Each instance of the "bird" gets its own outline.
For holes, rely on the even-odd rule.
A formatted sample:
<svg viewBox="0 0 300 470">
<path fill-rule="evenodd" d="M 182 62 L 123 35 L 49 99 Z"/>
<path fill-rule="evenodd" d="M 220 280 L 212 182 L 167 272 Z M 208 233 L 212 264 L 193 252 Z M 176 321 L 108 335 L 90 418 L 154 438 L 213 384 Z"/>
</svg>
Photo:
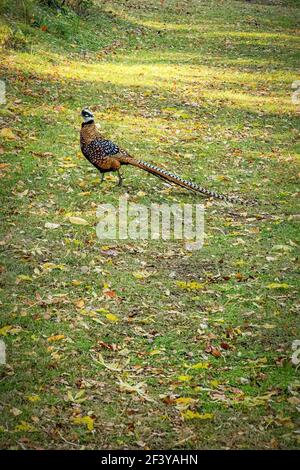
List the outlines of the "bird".
<svg viewBox="0 0 300 470">
<path fill-rule="evenodd" d="M 182 178 L 177 175 L 150 163 L 135 158 L 126 151 L 110 140 L 105 138 L 97 129 L 96 127 L 93 113 L 87 108 L 83 108 L 80 115 L 83 119 L 80 132 L 80 148 L 85 158 L 95 167 L 101 172 L 101 183 L 104 179 L 105 173 L 110 172 L 116 172 L 118 176 L 118 186 L 121 186 L 123 179 L 120 170 L 121 166 L 126 165 L 130 165 L 136 167 L 145 171 L 168 182 L 184 188 L 190 191 L 198 192 L 207 197 L 214 198 L 233 203 L 247 204 L 247 202 L 236 196 L 224 195 L 202 187 L 195 183 Z"/>
</svg>

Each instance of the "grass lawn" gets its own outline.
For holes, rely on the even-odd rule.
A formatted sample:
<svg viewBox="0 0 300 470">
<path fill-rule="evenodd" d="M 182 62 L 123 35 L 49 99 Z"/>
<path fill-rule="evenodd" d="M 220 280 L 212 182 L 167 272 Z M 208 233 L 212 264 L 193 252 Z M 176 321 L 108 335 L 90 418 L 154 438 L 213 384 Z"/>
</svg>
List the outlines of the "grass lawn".
<svg viewBox="0 0 300 470">
<path fill-rule="evenodd" d="M 300 447 L 297 427 L 300 405 L 299 369 L 291 361 L 293 340 L 300 339 L 297 266 L 299 228 L 298 183 L 299 171 L 299 104 L 292 103 L 292 84 L 297 78 L 299 1 L 241 1 L 109 0 L 95 5 L 87 17 L 55 13 L 34 6 L 15 20 L 3 9 L 0 25 L 1 79 L 6 81 L 7 104 L 0 106 L 1 247 L 0 334 L 7 351 L 7 365 L 0 365 L 0 448 L 21 449 L 284 449 Z M 131 203 L 205 203 L 205 242 L 202 250 L 188 252 L 183 241 L 125 241 L 101 242 L 96 235 L 96 207 L 101 203 L 118 204 L 119 196 L 126 193 Z M 79 149 L 80 109 L 91 105 L 103 133 L 139 158 L 152 162 L 213 190 L 260 201 L 257 206 L 239 206 L 206 199 L 176 187 L 166 187 L 162 181 L 135 168 L 126 168 L 124 187 L 116 188 L 113 174 L 100 186 L 100 175 L 82 156 Z M 86 225 L 74 224 L 72 217 L 84 218 Z"/>
</svg>

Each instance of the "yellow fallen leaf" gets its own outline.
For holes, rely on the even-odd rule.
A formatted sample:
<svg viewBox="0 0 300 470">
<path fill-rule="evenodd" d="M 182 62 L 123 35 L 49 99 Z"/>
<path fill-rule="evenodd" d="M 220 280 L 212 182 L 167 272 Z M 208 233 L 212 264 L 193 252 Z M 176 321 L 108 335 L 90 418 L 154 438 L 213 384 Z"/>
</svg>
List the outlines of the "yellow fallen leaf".
<svg viewBox="0 0 300 470">
<path fill-rule="evenodd" d="M 140 280 L 145 278 L 144 274 L 141 272 L 133 272 L 132 274 L 136 279 Z"/>
<path fill-rule="evenodd" d="M 17 275 L 16 282 L 17 284 L 21 282 L 30 282 L 32 281 L 32 277 L 31 277 L 27 275 L 19 275 L 18 277 Z"/>
<path fill-rule="evenodd" d="M 212 380 L 211 379 L 210 384 L 213 388 L 217 388 L 219 386 L 219 382 L 216 380 Z"/>
<path fill-rule="evenodd" d="M 67 397 L 66 395 L 67 400 L 76 403 L 82 403 L 87 400 L 87 397 L 85 395 L 85 390 L 80 390 L 77 394 L 76 392 L 75 398 L 69 390 L 67 393 Z"/>
<path fill-rule="evenodd" d="M 0 330 L 0 335 L 6 336 L 8 332 L 12 329 L 12 326 L 11 325 L 7 325 L 3 327 Z"/>
<path fill-rule="evenodd" d="M 103 308 L 96 309 L 96 312 L 99 313 L 108 313 L 110 312 L 106 309 L 104 308 Z"/>
<path fill-rule="evenodd" d="M 149 353 L 151 356 L 158 355 L 162 353 L 162 351 L 158 349 L 153 349 L 155 350 L 150 351 L 150 353 Z"/>
<path fill-rule="evenodd" d="M 86 425 L 86 426 L 89 431 L 93 431 L 94 429 L 94 420 L 89 416 L 86 416 L 82 417 L 77 417 L 73 419 L 74 424 L 82 424 Z"/>
<path fill-rule="evenodd" d="M 21 421 L 21 423 L 14 428 L 15 432 L 33 432 L 37 430 L 30 424 L 25 421 Z"/>
<path fill-rule="evenodd" d="M 207 413 L 201 414 L 197 412 L 194 412 L 190 410 L 185 410 L 187 411 L 182 412 L 182 417 L 183 415 L 184 419 L 190 420 L 191 419 L 196 419 L 205 420 L 214 418 L 212 413 Z"/>
<path fill-rule="evenodd" d="M 199 290 L 204 288 L 205 286 L 205 284 L 201 284 L 196 282 L 197 281 L 191 281 L 187 282 L 183 281 L 176 281 L 177 286 L 182 289 L 191 290 Z"/>
<path fill-rule="evenodd" d="M 8 140 L 13 140 L 17 139 L 17 137 L 14 133 L 11 128 L 2 128 L 0 131 L 0 137 L 1 137 Z"/>
<path fill-rule="evenodd" d="M 66 169 L 73 168 L 77 166 L 76 163 L 62 163 L 61 165 L 60 163 L 60 168 L 64 168 Z"/>
<path fill-rule="evenodd" d="M 271 283 L 266 286 L 269 289 L 287 289 L 291 287 L 289 284 L 285 283 Z"/>
<path fill-rule="evenodd" d="M 52 342 L 59 341 L 65 338 L 65 335 L 53 335 L 55 336 L 51 336 L 47 338 L 48 343 L 49 342 Z"/>
<path fill-rule="evenodd" d="M 40 396 L 36 395 L 28 395 L 27 398 L 30 402 L 36 402 L 41 400 Z"/>
<path fill-rule="evenodd" d="M 192 366 L 191 365 L 191 369 L 197 369 L 195 370 L 202 369 L 208 369 L 209 367 L 209 362 L 199 362 L 201 363 L 197 363 Z"/>
<path fill-rule="evenodd" d="M 220 181 L 230 181 L 230 178 L 228 176 L 224 175 L 217 175 L 216 178 L 217 179 Z"/>
<path fill-rule="evenodd" d="M 140 270 L 132 273 L 133 277 L 134 277 L 139 280 L 142 280 L 154 275 L 157 272 L 144 270 Z"/>
<path fill-rule="evenodd" d="M 181 117 L 183 119 L 187 119 L 191 118 L 191 115 L 187 113 L 181 112 L 177 113 L 175 113 L 175 116 Z"/>
<path fill-rule="evenodd" d="M 89 225 L 89 222 L 84 219 L 79 217 L 71 216 L 70 218 L 69 216 L 69 220 L 72 224 L 79 225 Z"/>
<path fill-rule="evenodd" d="M 121 392 L 132 393 L 136 393 L 144 399 L 144 400 L 153 402 L 154 400 L 150 397 L 147 395 L 146 390 L 147 385 L 143 382 L 138 383 L 133 385 L 123 381 L 119 376 L 119 384 L 120 390 Z"/>
<path fill-rule="evenodd" d="M 42 265 L 43 270 L 51 271 L 54 270 L 58 269 L 59 270 L 64 270 L 66 266 L 63 264 L 56 264 L 47 262 Z"/>
<path fill-rule="evenodd" d="M 114 322 L 118 322 L 119 320 L 119 318 L 115 315 L 111 313 L 106 314 L 105 316 L 109 321 Z"/>
<path fill-rule="evenodd" d="M 190 381 L 192 378 L 192 376 L 188 375 L 180 375 L 179 377 L 178 375 L 178 380 L 182 381 L 182 382 L 186 381 Z"/>
<path fill-rule="evenodd" d="M 183 405 L 189 404 L 195 401 L 195 400 L 189 397 L 180 397 L 176 399 L 176 403 L 179 404 L 185 404 Z"/>
</svg>

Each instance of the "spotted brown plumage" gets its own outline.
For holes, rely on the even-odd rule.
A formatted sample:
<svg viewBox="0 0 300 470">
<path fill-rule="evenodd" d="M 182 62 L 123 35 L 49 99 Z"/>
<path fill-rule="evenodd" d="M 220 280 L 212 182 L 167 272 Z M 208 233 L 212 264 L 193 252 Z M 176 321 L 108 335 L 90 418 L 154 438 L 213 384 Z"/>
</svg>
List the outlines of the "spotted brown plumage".
<svg viewBox="0 0 300 470">
<path fill-rule="evenodd" d="M 80 134 L 80 142 L 82 153 L 102 174 L 102 180 L 105 172 L 117 172 L 119 177 L 119 184 L 123 183 L 119 170 L 122 165 L 132 165 L 148 172 L 168 182 L 182 187 L 189 190 L 198 192 L 208 197 L 211 197 L 234 203 L 246 204 L 246 201 L 234 196 L 229 196 L 220 194 L 214 191 L 209 190 L 154 165 L 134 158 L 111 141 L 106 139 L 100 134 L 95 125 L 93 114 L 86 108 L 80 112 L 84 120 Z"/>
</svg>

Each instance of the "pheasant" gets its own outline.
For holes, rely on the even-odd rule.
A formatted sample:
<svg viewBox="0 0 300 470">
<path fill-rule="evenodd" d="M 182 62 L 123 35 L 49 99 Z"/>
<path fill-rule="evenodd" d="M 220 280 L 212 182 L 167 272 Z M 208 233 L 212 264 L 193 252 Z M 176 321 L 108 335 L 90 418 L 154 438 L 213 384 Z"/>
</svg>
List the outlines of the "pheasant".
<svg viewBox="0 0 300 470">
<path fill-rule="evenodd" d="M 122 186 L 122 177 L 120 173 L 120 169 L 122 165 L 132 165 L 160 178 L 169 183 L 172 183 L 191 191 L 195 191 L 200 193 L 207 197 L 211 197 L 223 200 L 229 202 L 234 202 L 243 204 L 247 203 L 240 198 L 233 196 L 229 196 L 220 194 L 202 187 L 154 165 L 135 158 L 119 147 L 111 141 L 104 138 L 96 128 L 93 113 L 85 107 L 81 113 L 83 120 L 80 135 L 80 142 L 81 150 L 83 154 L 91 164 L 95 166 L 101 173 L 101 183 L 103 180 L 106 172 L 117 172 L 119 180 L 117 185 Z"/>
</svg>

